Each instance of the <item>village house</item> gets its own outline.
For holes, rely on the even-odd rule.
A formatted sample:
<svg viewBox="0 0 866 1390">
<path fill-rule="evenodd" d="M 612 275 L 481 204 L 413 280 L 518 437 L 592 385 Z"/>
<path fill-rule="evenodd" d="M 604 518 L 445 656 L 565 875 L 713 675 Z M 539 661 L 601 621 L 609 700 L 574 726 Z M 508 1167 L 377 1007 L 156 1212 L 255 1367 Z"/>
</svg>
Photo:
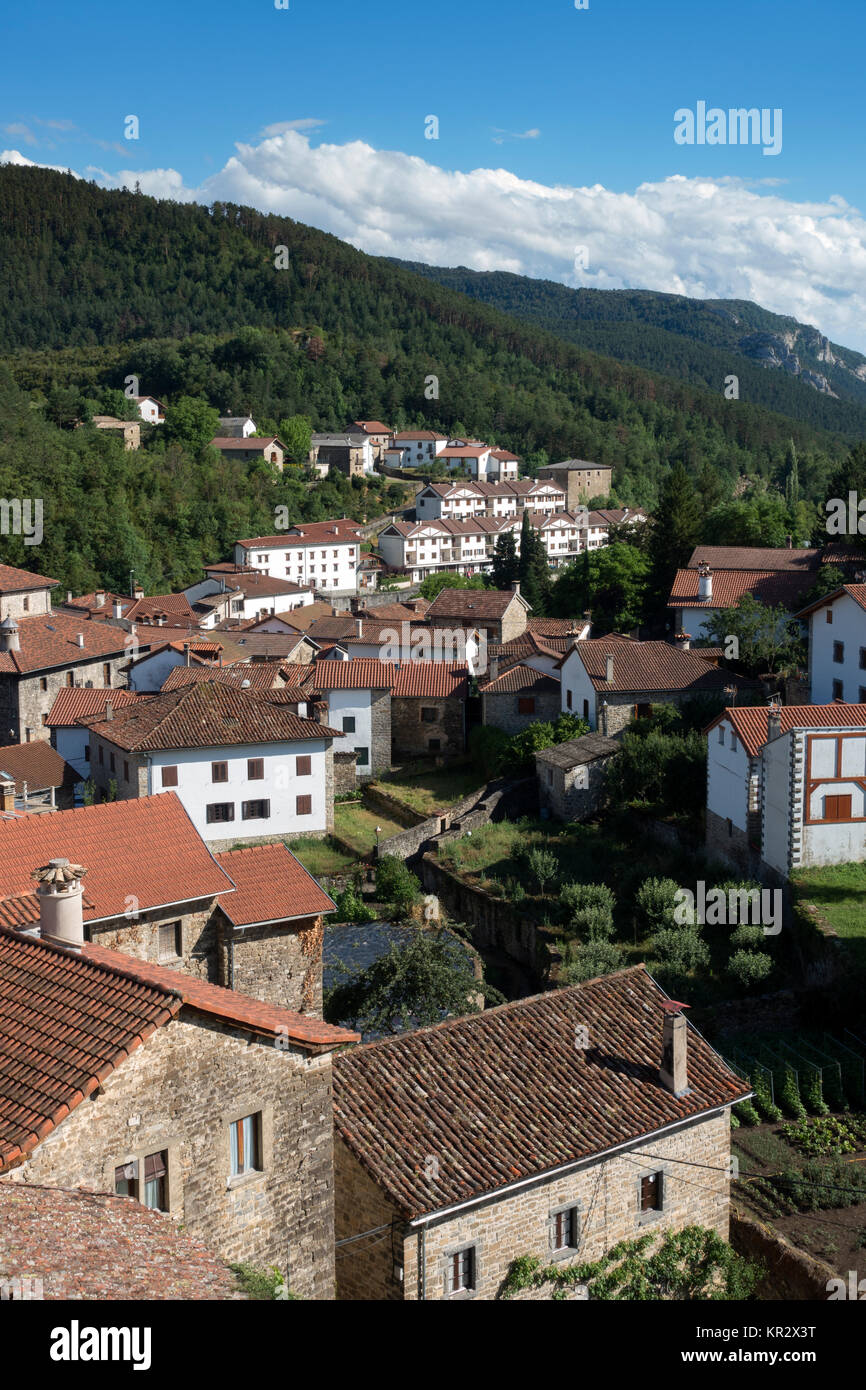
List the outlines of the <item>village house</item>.
<svg viewBox="0 0 866 1390">
<path fill-rule="evenodd" d="M 391 700 L 392 755 L 395 760 L 413 756 L 455 757 L 465 753 L 467 734 L 467 706 L 470 668 L 467 662 L 440 660 L 426 662 L 409 660 L 400 664 L 395 676 Z"/>
<path fill-rule="evenodd" d="M 817 579 L 820 566 L 820 551 L 812 549 L 698 546 L 693 552 L 685 569 L 678 570 L 673 582 L 667 606 L 676 626 L 694 640 L 705 638 L 707 621 L 725 610 L 736 607 L 745 594 L 770 607 L 782 606 L 788 615 L 796 614 Z"/>
<path fill-rule="evenodd" d="M 204 631 L 230 619 L 256 619 L 291 611 L 313 602 L 312 587 L 266 574 L 251 566 L 222 562 L 205 567 L 206 578 L 184 590 L 184 595 L 192 607 L 194 618 Z"/>
<path fill-rule="evenodd" d="M 222 437 L 237 438 L 247 438 L 256 434 L 256 428 L 255 423 L 249 415 L 240 417 L 219 417 L 219 422 L 222 432 Z"/>
<path fill-rule="evenodd" d="M 61 688 L 77 686 L 126 686 L 131 652 L 128 633 L 108 624 L 87 622 L 55 612 L 43 616 L 9 617 L 0 622 L 0 735 L 15 743 L 51 738 L 46 722 L 54 700 Z"/>
<path fill-rule="evenodd" d="M 166 1213 L 191 1236 L 203 1241 L 224 1259 L 280 1268 L 295 1293 L 308 1298 L 332 1298 L 334 1272 L 332 1134 L 328 1111 L 331 1091 L 331 1051 L 359 1036 L 297 1012 L 86 940 L 83 919 L 89 866 L 56 857 L 31 867 L 27 898 L 33 910 L 25 927 L 0 927 L 0 1016 L 23 1044 L 8 1055 L 0 1091 L 0 1170 L 14 1182 L 67 1189 L 88 1188 L 134 1199 L 150 1209 Z M 148 826 L 142 860 L 160 858 Z"/>
<path fill-rule="evenodd" d="M 392 432 L 389 427 L 380 421 L 372 420 L 356 420 L 350 425 L 350 430 L 359 432 L 368 438 L 372 447 L 374 463 L 379 463 L 383 461 L 385 452 L 391 444 Z"/>
<path fill-rule="evenodd" d="M 357 523 L 344 519 L 313 523 L 303 523 L 289 528 L 281 534 L 240 540 L 235 544 L 235 564 L 252 567 L 264 573 L 291 580 L 304 587 L 309 585 L 316 591 L 357 592 L 357 569 L 360 556 L 361 534 Z"/>
<path fill-rule="evenodd" d="M 151 396 L 134 395 L 129 398 L 137 407 L 142 420 L 150 424 L 159 425 L 165 423 L 165 406 L 155 398 Z"/>
<path fill-rule="evenodd" d="M 270 632 L 267 619 L 256 629 L 223 622 L 208 633 L 191 632 L 180 637 L 150 628 L 133 630 L 130 640 L 137 642 L 142 631 L 150 645 L 143 655 L 136 657 L 130 667 L 129 686 L 138 692 L 155 693 L 162 688 L 170 671 L 181 665 L 212 667 L 218 668 L 251 661 L 278 659 L 290 665 L 307 665 L 317 653 L 319 647 L 305 633 L 286 627 L 279 618 L 273 618 L 275 630 Z"/>
<path fill-rule="evenodd" d="M 0 747 L 0 814 L 42 814 L 59 809 L 72 808 L 75 802 L 75 791 L 79 778 L 75 769 L 45 740 Z"/>
<path fill-rule="evenodd" d="M 52 591 L 59 586 L 59 581 L 28 571 L 5 565 L 0 565 L 0 620 L 8 618 L 18 619 L 24 617 L 52 613 Z"/>
<path fill-rule="evenodd" d="M 751 1094 L 641 966 L 352 1049 L 334 1058 L 336 1237 L 342 1243 L 337 1279 L 338 1298 L 390 1300 L 496 1299 L 515 1259 L 536 1255 L 544 1265 L 594 1261 L 622 1240 L 700 1225 L 729 1237 L 730 1106 Z"/>
<path fill-rule="evenodd" d="M 391 441 L 385 452 L 385 461 L 388 465 L 399 468 L 422 467 L 429 464 L 444 450 L 448 443 L 447 436 L 428 430 L 406 430 L 393 434 Z"/>
<path fill-rule="evenodd" d="M 92 424 L 98 429 L 117 436 L 122 440 L 127 451 L 134 451 L 140 448 L 140 424 L 136 422 L 125 421 L 110 416 L 96 415 L 92 417 Z"/>
<path fill-rule="evenodd" d="M 233 461 L 245 463 L 261 459 L 272 465 L 281 472 L 285 462 L 286 447 L 277 436 L 251 436 L 244 437 L 224 436 L 214 437 L 210 442 L 210 446 L 220 452 L 224 457 Z"/>
<path fill-rule="evenodd" d="M 50 709 L 46 723 L 50 738 L 50 745 L 74 771 L 77 782 L 85 782 L 90 775 L 88 718 L 93 718 L 103 714 L 107 703 L 118 709 L 146 697 L 133 689 L 100 687 L 64 687 L 58 692 Z"/>
<path fill-rule="evenodd" d="M 241 840 L 262 840 L 328 833 L 333 829 L 333 742 L 342 732 L 296 715 L 288 708 L 267 700 L 267 692 L 233 688 L 220 681 L 196 683 L 114 710 L 88 721 L 91 775 L 102 794 L 113 790 L 119 800 L 143 798 L 172 789 L 179 796 L 201 836 L 210 844 L 225 848 Z"/>
<path fill-rule="evenodd" d="M 312 434 L 309 463 L 328 472 L 333 468 L 349 477 L 361 477 L 373 471 L 375 459 L 372 441 L 364 431 L 356 431 L 339 434 Z"/>
<path fill-rule="evenodd" d="M 563 712 L 571 712 L 586 718 L 591 728 L 611 737 L 622 731 L 632 719 L 650 715 L 654 704 L 669 704 L 679 706 L 696 697 L 710 695 L 724 697 L 740 688 L 757 689 L 758 683 L 710 664 L 693 652 L 662 641 L 640 641 L 611 633 L 604 638 L 576 641 L 559 663 Z"/>
<path fill-rule="evenodd" d="M 490 665 L 490 678 L 479 683 L 482 709 L 482 724 L 499 728 L 509 736 L 522 732 L 532 724 L 556 720 L 560 716 L 560 680 L 519 662 L 500 674 L 498 661 L 494 660 Z"/>
<path fill-rule="evenodd" d="M 566 496 L 566 506 L 570 509 L 576 508 L 580 503 L 596 497 L 606 496 L 610 493 L 612 480 L 612 468 L 577 459 L 570 459 L 560 462 L 540 467 L 537 475 L 539 479 L 551 481 L 564 489 Z"/>
<path fill-rule="evenodd" d="M 431 627 L 449 629 L 462 628 L 479 636 L 483 635 L 488 642 L 503 643 L 525 632 L 531 607 L 520 593 L 520 583 L 515 580 L 510 590 L 460 589 L 444 587 L 426 610 L 426 620 Z"/>
<path fill-rule="evenodd" d="M 836 703 L 810 706 L 733 707 L 725 709 L 707 729 L 708 757 L 706 840 L 711 851 L 748 872 L 764 865 L 784 881 L 796 869 L 866 860 L 866 705 Z"/>
<path fill-rule="evenodd" d="M 444 461 L 451 472 L 461 473 L 478 482 L 503 482 L 518 479 L 519 462 L 518 457 L 504 450 L 496 450 L 485 444 L 453 441 L 437 452 L 436 457 Z"/>
<path fill-rule="evenodd" d="M 596 814 L 602 807 L 605 797 L 605 774 L 610 761 L 620 750 L 619 742 L 596 733 L 590 733 L 546 748 L 534 754 L 540 807 L 556 819 L 566 822 L 580 821 Z"/>
<path fill-rule="evenodd" d="M 565 508 L 565 495 L 563 490 L 553 484 L 529 479 L 496 483 L 478 482 L 434 483 L 423 487 L 415 496 L 415 511 L 417 520 L 466 520 L 480 515 L 495 519 L 515 516 L 527 506 L 533 511 L 547 515 Z"/>
<path fill-rule="evenodd" d="M 369 657 L 344 661 L 336 660 L 317 661 L 314 666 L 310 686 L 313 698 L 323 701 L 326 707 L 325 722 L 332 728 L 341 730 L 343 735 L 338 752 L 354 754 L 354 771 L 358 780 L 372 779 L 391 766 L 391 692 L 394 680 L 395 666 Z"/>
<path fill-rule="evenodd" d="M 810 698 L 814 704 L 823 704 L 835 700 L 866 704 L 866 583 L 857 582 L 844 585 L 795 614 L 802 621 L 809 619 L 809 676 Z"/>
</svg>

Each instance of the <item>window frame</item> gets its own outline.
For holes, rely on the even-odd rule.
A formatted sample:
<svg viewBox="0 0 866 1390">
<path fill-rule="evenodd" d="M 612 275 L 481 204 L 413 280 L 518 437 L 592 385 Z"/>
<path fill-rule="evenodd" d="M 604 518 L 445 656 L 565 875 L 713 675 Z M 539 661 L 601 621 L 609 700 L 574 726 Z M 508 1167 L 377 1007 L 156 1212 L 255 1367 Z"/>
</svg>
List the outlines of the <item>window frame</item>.
<svg viewBox="0 0 866 1390">
<path fill-rule="evenodd" d="M 295 813 L 297 817 L 311 815 L 313 814 L 312 807 L 312 794 L 296 795 L 296 808 Z M 302 803 L 308 803 L 306 806 L 302 807 Z"/>
<path fill-rule="evenodd" d="M 265 820 L 270 819 L 270 807 L 271 803 L 269 798 L 255 798 L 241 803 L 241 821 L 258 820 Z M 259 807 L 264 808 L 260 814 L 255 814 L 247 809 L 251 807 Z"/>
<path fill-rule="evenodd" d="M 550 1257 L 555 1261 L 572 1258 L 579 1252 L 581 1233 L 581 1213 L 579 1205 L 573 1201 L 553 1208 L 548 1214 L 548 1241 Z M 570 1243 L 562 1245 L 556 1243 L 563 1217 L 568 1217 Z"/>
<path fill-rule="evenodd" d="M 442 1262 L 443 1294 L 445 1299 L 461 1301 L 476 1298 L 480 1284 L 481 1252 L 480 1241 L 464 1241 L 443 1251 Z M 464 1261 L 469 1255 L 470 1265 L 469 1282 L 455 1284 L 455 1273 L 463 1278 L 463 1271 L 458 1262 Z"/>
<path fill-rule="evenodd" d="M 227 760 L 220 760 L 211 762 L 211 783 L 222 785 L 228 783 L 229 777 L 229 765 Z M 224 769 L 225 775 L 218 775 L 218 771 L 221 773 Z"/>
<path fill-rule="evenodd" d="M 265 776 L 264 767 L 264 758 L 251 758 L 247 760 L 247 780 L 264 780 Z"/>
<path fill-rule="evenodd" d="M 170 787 L 178 787 L 178 765 L 162 765 L 160 769 L 161 773 L 161 785 L 163 788 Z"/>
<path fill-rule="evenodd" d="M 637 1225 L 646 1225 L 658 1220 L 668 1213 L 670 1206 L 669 1172 L 667 1165 L 642 1169 L 636 1177 L 635 1185 L 637 1204 Z M 657 1205 L 644 1208 L 644 1182 L 654 1179 L 657 1183 Z"/>
<path fill-rule="evenodd" d="M 182 959 L 183 951 L 182 921 L 180 919 L 167 923 L 157 923 L 157 963 L 173 960 Z M 163 934 L 170 930 L 172 934 L 173 949 L 169 952 L 164 952 L 162 946 Z"/>
<path fill-rule="evenodd" d="M 235 818 L 235 806 L 234 802 L 223 802 L 219 803 L 206 803 L 206 824 L 228 824 L 234 822 Z M 230 815 L 220 816 L 214 814 L 219 806 L 230 811 Z"/>
</svg>

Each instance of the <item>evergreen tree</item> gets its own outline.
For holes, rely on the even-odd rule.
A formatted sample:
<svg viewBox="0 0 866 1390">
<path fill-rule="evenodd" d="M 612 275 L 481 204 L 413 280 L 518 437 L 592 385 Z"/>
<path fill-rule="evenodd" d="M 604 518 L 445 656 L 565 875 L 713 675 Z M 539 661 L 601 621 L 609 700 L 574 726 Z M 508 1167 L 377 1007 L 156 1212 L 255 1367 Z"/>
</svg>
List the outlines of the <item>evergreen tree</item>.
<svg viewBox="0 0 866 1390">
<path fill-rule="evenodd" d="M 508 590 L 520 574 L 520 562 L 517 555 L 516 539 L 513 532 L 506 532 L 498 537 L 494 549 L 490 577 L 491 586 L 497 590 Z"/>
<path fill-rule="evenodd" d="M 664 482 L 652 527 L 650 547 L 654 593 L 657 601 L 663 602 L 669 591 L 671 582 L 677 570 L 685 566 L 700 537 L 703 518 L 700 503 L 694 486 L 684 466 L 679 462 L 671 470 Z"/>
<path fill-rule="evenodd" d="M 522 522 L 519 564 L 519 577 L 522 595 L 531 606 L 534 614 L 538 616 L 546 612 L 549 598 L 551 582 L 549 563 L 546 549 L 539 533 L 531 524 L 528 510 L 524 509 Z"/>
</svg>

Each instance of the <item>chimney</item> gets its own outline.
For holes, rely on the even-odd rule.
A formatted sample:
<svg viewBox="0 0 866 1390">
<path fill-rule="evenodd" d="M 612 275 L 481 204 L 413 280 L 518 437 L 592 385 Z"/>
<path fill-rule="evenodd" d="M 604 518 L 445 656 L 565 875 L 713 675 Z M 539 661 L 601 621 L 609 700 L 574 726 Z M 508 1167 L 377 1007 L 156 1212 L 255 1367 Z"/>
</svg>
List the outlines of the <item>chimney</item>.
<svg viewBox="0 0 866 1390">
<path fill-rule="evenodd" d="M 768 718 L 767 742 L 777 739 L 781 734 L 781 719 L 780 706 L 773 704 L 769 707 Z"/>
<path fill-rule="evenodd" d="M 112 605 L 112 614 L 114 619 L 121 619 L 123 614 L 123 606 L 119 598 L 115 598 Z"/>
<path fill-rule="evenodd" d="M 712 599 L 713 589 L 712 572 L 707 565 L 702 565 L 699 572 L 698 595 L 699 601 Z"/>
<path fill-rule="evenodd" d="M 190 664 L 190 643 L 186 641 L 183 645 L 184 657 L 184 665 L 188 667 Z"/>
<path fill-rule="evenodd" d="M 137 600 L 144 599 L 144 588 L 139 584 L 135 584 L 133 587 L 133 591 L 132 596 Z"/>
<path fill-rule="evenodd" d="M 85 638 L 83 633 L 77 633 L 76 638 L 77 646 L 83 649 L 85 644 Z"/>
<path fill-rule="evenodd" d="M 14 812 L 15 808 L 15 797 L 16 785 L 14 781 L 9 780 L 0 783 L 0 813 L 7 814 Z"/>
<path fill-rule="evenodd" d="M 114 717 L 114 708 L 111 700 L 106 700 L 104 718 L 111 721 Z"/>
<path fill-rule="evenodd" d="M 513 581 L 511 585 L 511 589 L 513 593 L 519 595 L 521 591 L 521 585 L 520 581 Z"/>
<path fill-rule="evenodd" d="M 355 618 L 354 629 L 355 627 L 355 636 L 360 637 L 363 635 L 363 620 L 360 618 Z"/>
<path fill-rule="evenodd" d="M 690 647 L 691 635 L 679 629 L 674 635 L 674 643 L 678 650 L 688 650 Z"/>
<path fill-rule="evenodd" d="M 0 623 L 0 652 L 20 651 L 19 631 L 18 626 L 13 617 L 9 616 Z"/>
<path fill-rule="evenodd" d="M 791 534 L 786 535 L 786 548 L 792 549 L 793 545 L 793 538 Z"/>
<path fill-rule="evenodd" d="M 361 598 L 352 596 L 350 599 L 350 610 L 353 615 L 358 614 L 361 608 Z"/>
<path fill-rule="evenodd" d="M 677 1097 L 687 1094 L 689 1090 L 687 1070 L 687 1024 L 684 1015 L 681 1011 L 689 1006 L 673 1000 L 665 1000 L 661 1005 L 663 1012 L 663 1038 L 662 1057 L 659 1076 L 662 1085 Z"/>
<path fill-rule="evenodd" d="M 105 601 L 105 591 L 97 591 L 95 594 L 95 598 L 97 606 L 103 606 Z"/>
<path fill-rule="evenodd" d="M 605 654 L 606 669 L 605 678 L 606 683 L 613 683 L 614 679 L 614 658 L 613 654 Z"/>
<path fill-rule="evenodd" d="M 67 590 L 66 597 L 66 602 L 67 604 L 71 603 L 73 599 L 73 595 L 72 590 Z"/>
<path fill-rule="evenodd" d="M 83 866 L 71 864 L 67 858 L 57 858 L 33 872 L 40 909 L 40 934 L 44 940 L 79 952 L 84 942 L 83 913 L 83 890 L 81 881 L 87 871 Z"/>
<path fill-rule="evenodd" d="M 492 682 L 497 679 L 499 674 L 499 657 L 495 657 L 490 660 L 489 667 L 490 675 L 489 677 Z"/>
</svg>

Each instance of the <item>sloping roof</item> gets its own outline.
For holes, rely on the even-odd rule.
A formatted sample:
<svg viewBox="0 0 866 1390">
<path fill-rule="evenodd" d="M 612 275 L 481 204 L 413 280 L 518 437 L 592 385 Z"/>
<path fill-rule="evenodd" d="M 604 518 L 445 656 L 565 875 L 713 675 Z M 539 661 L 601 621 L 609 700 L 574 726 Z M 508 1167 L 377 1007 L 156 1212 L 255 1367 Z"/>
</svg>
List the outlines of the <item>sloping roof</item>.
<svg viewBox="0 0 866 1390">
<path fill-rule="evenodd" d="M 805 593 L 814 581 L 814 572 L 794 569 L 761 570 L 749 569 L 724 569 L 712 572 L 712 597 L 705 599 L 698 598 L 699 571 L 694 569 L 680 569 L 675 576 L 667 606 L 673 608 L 682 607 L 717 610 L 736 606 L 744 594 L 749 593 L 757 600 L 769 606 L 782 605 L 791 612 L 800 604 Z"/>
<path fill-rule="evenodd" d="M 835 702 L 826 705 L 784 706 L 780 708 L 780 730 L 783 735 L 794 728 L 815 729 L 838 729 L 866 727 L 866 705 Z M 729 719 L 750 756 L 757 756 L 767 740 L 769 707 L 765 706 L 728 707 L 707 726 L 706 734 L 724 719 Z"/>
<path fill-rule="evenodd" d="M 0 593 L 22 592 L 41 588 L 58 586 L 59 581 L 34 572 L 27 571 L 16 567 L 0 564 Z"/>
<path fill-rule="evenodd" d="M 210 681 L 185 686 L 117 711 L 112 720 L 97 720 L 88 724 L 91 730 L 117 747 L 130 751 L 225 747 L 247 744 L 316 740 L 342 736 L 337 731 L 298 716 L 263 699 L 260 692 L 233 688 L 220 681 Z"/>
<path fill-rule="evenodd" d="M 195 615 L 189 602 L 184 594 L 169 593 L 136 599 L 123 613 L 123 617 L 130 621 L 147 623 L 158 614 L 165 613 L 174 625 L 188 625 L 195 622 Z"/>
<path fill-rule="evenodd" d="M 172 668 L 161 687 L 161 693 L 170 692 L 191 684 L 210 681 L 218 681 L 236 688 L 250 688 L 260 690 L 270 690 L 279 687 L 281 679 L 287 668 L 286 662 L 281 657 L 262 661 L 236 663 L 229 666 L 190 666 L 180 665 Z"/>
<path fill-rule="evenodd" d="M 327 544 L 336 545 L 343 543 L 358 543 L 360 534 L 360 524 L 343 518 L 319 522 L 300 523 L 279 534 L 242 539 L 236 543 L 246 548 L 278 548 Z"/>
<path fill-rule="evenodd" d="M 242 927 L 268 922 L 315 916 L 335 910 L 336 904 L 300 862 L 282 842 L 241 848 L 217 854 L 216 858 L 235 883 L 236 891 L 221 900 L 220 907 L 235 927 Z"/>
<path fill-rule="evenodd" d="M 232 882 L 212 856 L 175 792 L 164 792 L 146 798 L 90 805 L 70 810 L 0 822 L 0 922 L 17 922 L 39 918 L 31 873 L 34 869 L 59 855 L 88 868 L 85 881 L 85 922 L 123 916 L 133 898 L 141 911 L 178 902 L 210 898 L 232 890 Z"/>
<path fill-rule="evenodd" d="M 292 626 L 305 634 L 315 622 L 324 617 L 333 615 L 333 610 L 331 606 L 317 600 L 310 604 L 302 605 L 293 609 L 288 613 L 271 615 L 271 621 L 275 616 L 278 621 L 289 622 Z M 251 625 L 251 630 L 254 634 L 258 624 L 269 622 L 268 618 L 254 620 Z"/>
<path fill-rule="evenodd" d="M 518 663 L 497 677 L 479 685 L 479 693 L 483 695 L 497 695 L 511 693 L 531 692 L 535 694 L 558 693 L 560 689 L 560 680 L 523 664 Z"/>
<path fill-rule="evenodd" d="M 726 569 L 767 571 L 792 570 L 802 572 L 815 570 L 820 562 L 820 549 L 810 549 L 718 546 L 700 545 L 695 548 L 688 562 L 687 569 L 698 569 L 703 565 L 708 565 L 713 571 Z"/>
<path fill-rule="evenodd" d="M 115 710 L 150 697 L 145 694 L 124 688 L 96 687 L 64 687 L 57 693 L 47 719 L 47 727 L 66 727 L 74 725 L 82 720 L 104 713 L 106 702 L 110 701 Z"/>
<path fill-rule="evenodd" d="M 253 435 L 242 438 L 233 436 L 223 437 L 216 436 L 210 441 L 210 445 L 222 452 L 233 450 L 262 450 L 276 443 L 284 452 L 286 447 L 277 436 L 259 436 Z"/>
<path fill-rule="evenodd" d="M 392 690 L 396 671 L 394 663 L 383 662 L 372 658 L 355 658 L 347 661 L 337 660 L 316 661 L 313 672 L 312 689 L 317 693 L 326 691 L 364 689 Z"/>
<path fill-rule="evenodd" d="M 366 433 L 373 434 L 391 434 L 391 428 L 380 421 L 375 420 L 371 421 L 367 420 L 357 420 L 352 423 Z"/>
<path fill-rule="evenodd" d="M 434 441 L 447 439 L 447 436 L 434 431 L 420 429 L 416 430 L 406 430 L 398 432 L 394 434 L 394 442 L 417 440 Z"/>
<path fill-rule="evenodd" d="M 425 616 L 431 621 L 437 618 L 461 618 L 470 622 L 480 619 L 500 620 L 515 598 L 526 611 L 531 607 L 516 590 L 462 589 L 445 586 L 432 602 Z"/>
<path fill-rule="evenodd" d="M 468 670 L 465 664 L 436 661 L 424 662 L 411 660 L 399 663 L 392 692 L 392 698 L 450 698 L 464 700 L 468 695 Z"/>
<path fill-rule="evenodd" d="M 18 627 L 20 650 L 0 653 L 0 673 L 23 674 L 111 656 L 123 656 L 126 651 L 125 640 L 129 635 L 122 630 L 105 623 L 95 623 L 59 613 L 22 617 L 15 620 Z M 83 645 L 79 645 L 78 636 L 82 637 Z"/>
<path fill-rule="evenodd" d="M 582 631 L 590 621 L 588 617 L 559 618 L 541 617 L 530 617 L 527 621 L 527 629 L 543 638 L 572 636 Z"/>
<path fill-rule="evenodd" d="M 231 1300 L 241 1298 L 234 1274 L 215 1253 L 177 1224 L 168 1214 L 148 1209 L 135 1200 L 110 1193 L 39 1186 L 7 1179 L 0 1181 L 0 1267 L 6 1280 L 38 1278 L 41 1282 L 41 1296 L 45 1301 L 66 1300 L 102 1302 L 113 1300 Z"/>
<path fill-rule="evenodd" d="M 802 617 L 820 609 L 828 604 L 836 601 L 844 595 L 848 595 L 859 607 L 866 610 L 866 583 L 852 583 L 843 585 L 831 593 L 825 595 L 800 611 L 796 616 Z"/>
<path fill-rule="evenodd" d="M 31 742 L 0 747 L 0 782 L 9 778 L 15 782 L 17 794 L 22 795 L 25 781 L 30 791 L 51 787 L 70 787 L 80 780 L 76 772 L 46 740 L 39 739 Z"/>
<path fill-rule="evenodd" d="M 560 471 L 593 470 L 611 471 L 610 466 L 579 459 L 570 459 L 546 465 L 538 471 L 542 477 L 547 471 L 554 470 Z"/>
<path fill-rule="evenodd" d="M 619 741 L 593 732 L 586 734 L 549 747 L 534 754 L 536 761 L 560 767 L 567 770 L 620 752 L 622 747 Z"/>
<path fill-rule="evenodd" d="M 754 686 L 758 683 L 728 671 L 713 667 L 689 650 L 681 650 L 665 641 L 635 641 L 616 634 L 600 638 L 581 641 L 560 661 L 560 666 L 574 655 L 581 661 L 595 690 L 601 693 L 624 692 L 646 693 L 690 690 L 720 692 L 729 684 Z M 609 653 L 614 656 L 614 679 L 609 684 L 606 680 L 606 658 Z"/>
<path fill-rule="evenodd" d="M 664 993 L 641 965 L 608 976 L 353 1049 L 334 1059 L 335 1122 L 340 1136 L 404 1218 L 411 1219 L 489 1194 L 515 1183 L 643 1138 L 669 1125 L 732 1103 L 750 1092 L 689 1023 L 688 1028 L 688 1092 L 678 1099 L 660 1083 Z M 575 1048 L 576 1028 L 586 1026 L 592 1046 Z M 440 1156 L 437 1176 L 429 1176 L 425 1158 L 433 1151 Z"/>
</svg>

